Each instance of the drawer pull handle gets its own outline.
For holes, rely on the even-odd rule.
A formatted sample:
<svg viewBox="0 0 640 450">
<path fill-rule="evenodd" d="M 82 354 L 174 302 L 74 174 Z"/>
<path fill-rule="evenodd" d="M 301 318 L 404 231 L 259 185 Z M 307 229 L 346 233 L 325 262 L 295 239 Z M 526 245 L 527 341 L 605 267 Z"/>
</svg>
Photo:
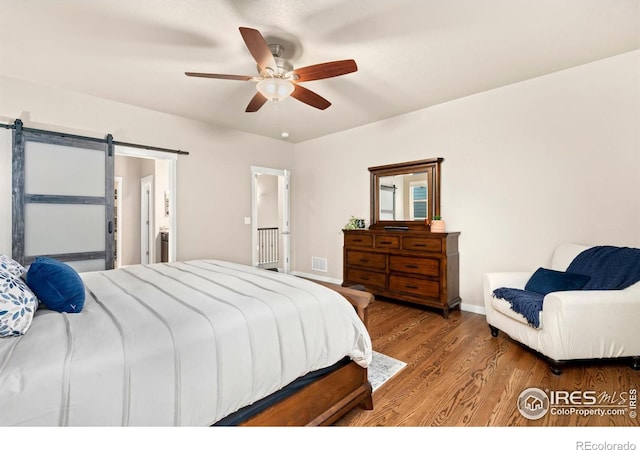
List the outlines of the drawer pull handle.
<svg viewBox="0 0 640 450">
<path fill-rule="evenodd" d="M 369 277 L 365 276 L 362 276 L 361 275 L 360 280 L 367 281 L 369 280 Z"/>
<path fill-rule="evenodd" d="M 425 247 L 428 246 L 424 243 L 415 243 L 414 246 L 417 247 Z"/>
<path fill-rule="evenodd" d="M 418 265 L 412 264 L 406 264 L 405 267 L 411 269 L 418 269 L 419 267 Z"/>
<path fill-rule="evenodd" d="M 359 262 L 363 263 L 367 263 L 370 261 L 367 259 L 360 259 Z"/>
<path fill-rule="evenodd" d="M 381 241 L 380 244 L 383 245 L 390 245 L 394 242 L 390 241 Z"/>
<path fill-rule="evenodd" d="M 362 242 L 362 239 L 353 239 L 354 242 Z"/>
<path fill-rule="evenodd" d="M 415 289 L 413 290 L 419 289 L 419 287 L 414 285 L 405 285 L 405 288 L 410 289 Z"/>
</svg>

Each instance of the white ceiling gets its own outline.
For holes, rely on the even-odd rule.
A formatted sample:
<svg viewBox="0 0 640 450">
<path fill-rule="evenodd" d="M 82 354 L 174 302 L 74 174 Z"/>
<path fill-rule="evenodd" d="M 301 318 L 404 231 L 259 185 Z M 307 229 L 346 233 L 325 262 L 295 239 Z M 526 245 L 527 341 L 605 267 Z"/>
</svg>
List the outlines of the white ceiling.
<svg viewBox="0 0 640 450">
<path fill-rule="evenodd" d="M 640 48 L 640 0 L 170 0 L 0 0 L 0 75 L 31 81 L 278 139 L 285 130 L 293 143 L 318 137 Z M 321 111 L 292 99 L 265 106 L 255 114 L 243 112 L 255 92 L 254 82 L 185 77 L 185 71 L 257 75 L 256 65 L 237 30 L 241 26 L 259 29 L 269 43 L 281 42 L 294 67 L 351 58 L 357 62 L 358 72 L 334 78 L 308 82 L 303 85 L 333 102 L 327 110 Z"/>
</svg>

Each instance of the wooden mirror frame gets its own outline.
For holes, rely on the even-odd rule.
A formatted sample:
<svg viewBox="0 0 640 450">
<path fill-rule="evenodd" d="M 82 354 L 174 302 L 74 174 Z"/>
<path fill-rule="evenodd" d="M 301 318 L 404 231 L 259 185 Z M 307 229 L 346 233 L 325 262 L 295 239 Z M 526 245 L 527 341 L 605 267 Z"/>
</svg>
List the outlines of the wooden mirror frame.
<svg viewBox="0 0 640 450">
<path fill-rule="evenodd" d="M 370 229 L 383 229 L 386 227 L 399 227 L 403 229 L 425 229 L 434 216 L 440 216 L 440 176 L 441 170 L 440 166 L 443 158 L 426 159 L 380 166 L 370 167 L 370 196 L 371 214 Z M 398 220 L 380 220 L 379 215 L 379 181 L 381 177 L 409 174 L 419 172 L 425 172 L 427 175 L 428 199 L 429 199 L 426 221 Z"/>
</svg>

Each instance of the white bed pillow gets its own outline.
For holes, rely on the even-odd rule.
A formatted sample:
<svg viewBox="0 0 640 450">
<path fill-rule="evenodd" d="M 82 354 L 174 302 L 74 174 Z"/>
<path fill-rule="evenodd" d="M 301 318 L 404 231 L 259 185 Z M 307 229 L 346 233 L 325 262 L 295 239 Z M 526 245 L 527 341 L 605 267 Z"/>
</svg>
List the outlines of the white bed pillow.
<svg viewBox="0 0 640 450">
<path fill-rule="evenodd" d="M 17 277 L 21 276 L 27 271 L 21 264 L 9 257 L 5 255 L 0 255 L 0 272 L 5 271 Z"/>
<path fill-rule="evenodd" d="M 0 337 L 7 337 L 23 335 L 27 332 L 32 323 L 33 317 L 38 305 L 38 299 L 19 276 L 14 275 L 4 268 L 0 268 Z"/>
</svg>

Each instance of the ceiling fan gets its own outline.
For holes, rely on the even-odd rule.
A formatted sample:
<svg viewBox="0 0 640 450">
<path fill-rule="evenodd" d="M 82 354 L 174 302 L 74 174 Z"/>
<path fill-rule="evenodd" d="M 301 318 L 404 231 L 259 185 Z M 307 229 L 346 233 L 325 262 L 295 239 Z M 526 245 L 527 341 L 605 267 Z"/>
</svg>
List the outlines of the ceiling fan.
<svg viewBox="0 0 640 450">
<path fill-rule="evenodd" d="M 353 59 L 328 62 L 308 66 L 296 69 L 286 60 L 280 57 L 282 53 L 282 47 L 277 44 L 268 45 L 260 32 L 253 28 L 239 27 L 243 39 L 249 51 L 257 63 L 259 76 L 219 74 L 190 72 L 184 72 L 187 76 L 256 82 L 256 93 L 247 106 L 246 112 L 257 112 L 267 101 L 278 102 L 290 96 L 304 103 L 324 111 L 331 105 L 329 101 L 297 83 L 335 77 L 357 71 L 357 65 Z"/>
</svg>

